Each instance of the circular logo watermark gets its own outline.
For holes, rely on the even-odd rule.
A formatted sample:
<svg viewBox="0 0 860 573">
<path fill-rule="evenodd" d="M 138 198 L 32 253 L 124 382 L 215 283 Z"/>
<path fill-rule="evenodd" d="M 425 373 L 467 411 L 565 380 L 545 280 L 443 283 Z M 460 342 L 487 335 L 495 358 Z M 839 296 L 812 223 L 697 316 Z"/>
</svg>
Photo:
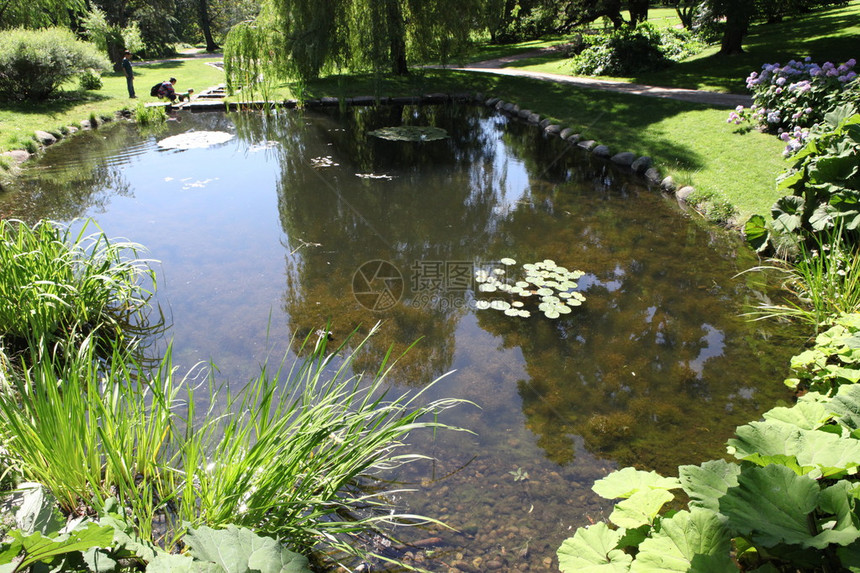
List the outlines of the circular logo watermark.
<svg viewBox="0 0 860 573">
<path fill-rule="evenodd" d="M 353 275 L 352 285 L 353 295 L 358 303 L 369 310 L 382 311 L 389 309 L 398 303 L 403 293 L 404 287 L 404 280 L 398 268 L 386 260 L 372 260 L 361 265 Z"/>
</svg>

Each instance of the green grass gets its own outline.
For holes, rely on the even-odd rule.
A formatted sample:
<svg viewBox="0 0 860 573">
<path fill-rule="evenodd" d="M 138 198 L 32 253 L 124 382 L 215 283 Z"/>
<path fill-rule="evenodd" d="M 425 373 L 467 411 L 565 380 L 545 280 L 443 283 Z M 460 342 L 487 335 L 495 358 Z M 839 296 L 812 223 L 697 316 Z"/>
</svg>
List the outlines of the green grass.
<svg viewBox="0 0 860 573">
<path fill-rule="evenodd" d="M 855 0 L 844 7 L 821 10 L 802 16 L 787 19 L 780 23 L 754 25 L 744 43 L 745 54 L 733 56 L 719 56 L 717 46 L 712 46 L 701 53 L 662 71 L 644 73 L 627 77 L 612 77 L 608 79 L 652 85 L 736 93 L 747 93 L 744 81 L 751 71 L 759 70 L 764 63 L 785 63 L 791 59 L 798 59 L 808 56 L 820 63 L 829 60 L 839 64 L 860 54 L 860 2 Z M 513 62 L 508 66 L 526 70 L 570 74 L 567 60 L 550 53 L 536 58 Z"/>
<path fill-rule="evenodd" d="M 172 76 L 178 79 L 177 87 L 181 92 L 191 87 L 198 91 L 224 82 L 223 71 L 207 64 L 205 59 L 177 60 L 154 63 L 134 63 L 137 100 L 129 99 L 124 75 L 110 71 L 103 76 L 104 87 L 97 91 L 79 91 L 76 78 L 66 86 L 61 99 L 40 104 L 26 103 L 14 104 L 6 103 L 0 104 L 0 151 L 25 148 L 27 141 L 31 141 L 33 132 L 37 130 L 56 131 L 65 126 L 77 126 L 92 115 L 96 117 L 112 117 L 118 110 L 135 108 L 137 102 L 154 102 L 159 100 L 148 95 L 150 87 L 158 81 L 163 81 Z"/>
</svg>

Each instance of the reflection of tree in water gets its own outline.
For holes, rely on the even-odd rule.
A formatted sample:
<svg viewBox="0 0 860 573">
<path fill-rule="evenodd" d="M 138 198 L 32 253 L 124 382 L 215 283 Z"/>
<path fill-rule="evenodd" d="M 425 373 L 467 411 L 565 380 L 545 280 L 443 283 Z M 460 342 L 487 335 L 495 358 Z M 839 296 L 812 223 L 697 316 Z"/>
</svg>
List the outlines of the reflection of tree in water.
<svg viewBox="0 0 860 573">
<path fill-rule="evenodd" d="M 527 423 L 552 461 L 564 464 L 573 459 L 572 434 L 583 435 L 590 450 L 617 460 L 671 471 L 680 462 L 720 455 L 723 443 L 733 429 L 785 395 L 772 373 L 783 370 L 789 351 L 771 344 L 766 324 L 749 325 L 733 317 L 742 310 L 735 305 L 752 291 L 731 276 L 752 262 L 732 238 L 681 223 L 675 207 L 655 200 L 653 194 L 596 164 L 583 166 L 568 161 L 571 150 L 527 127 L 490 117 L 439 114 L 437 108 L 383 107 L 280 114 L 266 121 L 264 132 L 259 121 L 237 130 L 253 141 L 277 140 L 282 172 L 278 187 L 280 220 L 287 236 L 287 286 L 284 302 L 294 332 L 305 334 L 333 322 L 337 337 L 355 328 L 365 331 L 379 319 L 387 321 L 361 365 L 369 367 L 393 345 L 395 357 L 418 337 L 425 339 L 405 357 L 401 378 L 417 385 L 446 372 L 452 364 L 455 327 L 464 310 L 421 306 L 421 295 L 410 281 L 416 261 L 481 261 L 510 256 L 522 263 L 550 258 L 590 273 L 580 281 L 589 301 L 567 317 L 553 322 L 536 316 L 524 321 L 485 311 L 478 314 L 480 326 L 522 351 L 529 379 L 519 383 Z M 400 269 L 406 284 L 401 304 L 381 313 L 358 305 L 351 293 L 352 274 L 366 261 L 387 260 Z M 391 142 L 367 136 L 368 130 L 409 123 L 444 127 L 453 137 L 428 144 Z M 314 169 L 311 159 L 329 156 L 337 166 Z M 356 174 L 388 175 L 393 179 L 359 179 Z M 518 161 L 540 176 L 524 178 Z M 496 151 L 506 147 L 518 150 L 517 158 Z M 494 131 L 505 126 L 501 141 Z M 683 442 L 683 452 L 672 446 Z"/>
<path fill-rule="evenodd" d="M 357 328 L 362 334 L 380 319 L 384 324 L 357 365 L 371 367 L 392 347 L 392 356 L 398 356 L 416 340 L 420 340 L 400 362 L 396 378 L 414 384 L 423 384 L 449 370 L 453 359 L 455 326 L 464 311 L 446 303 L 429 304 L 412 282 L 416 262 L 472 261 L 476 252 L 482 252 L 493 224 L 493 192 L 486 187 L 472 185 L 468 166 L 480 155 L 487 138 L 482 137 L 478 117 L 439 111 L 443 108 L 383 107 L 282 113 L 265 119 L 246 117 L 237 123 L 237 134 L 251 141 L 277 140 L 282 172 L 277 191 L 280 216 L 287 239 L 287 286 L 284 303 L 293 331 L 301 336 L 332 323 L 336 338 Z M 405 284 L 402 300 L 391 308 L 377 313 L 357 303 L 351 289 L 354 274 L 366 261 L 387 260 L 400 270 Z M 452 137 L 430 143 L 391 142 L 370 136 L 368 132 L 381 127 L 410 124 L 443 127 Z M 329 158 L 338 166 L 314 168 L 312 159 Z M 388 178 L 358 178 L 358 174 Z"/>
<path fill-rule="evenodd" d="M 480 326 L 504 339 L 504 346 L 521 348 L 530 379 L 518 382 L 528 425 L 549 458 L 563 465 L 573 460 L 573 434 L 584 436 L 588 449 L 627 465 L 639 465 L 671 473 L 679 463 L 724 455 L 724 441 L 736 427 L 787 395 L 779 380 L 792 350 L 773 343 L 774 326 L 745 322 L 736 316 L 743 310 L 736 302 L 752 294 L 748 287 L 733 277 L 742 266 L 755 263 L 734 237 L 679 223 L 670 205 L 639 199 L 650 192 L 616 180 L 614 192 L 602 188 L 601 180 L 614 176 L 599 169 L 579 171 L 571 183 L 533 185 L 530 206 L 521 206 L 503 224 L 499 237 L 515 236 L 516 253 L 503 246 L 493 246 L 496 257 L 512 256 L 522 263 L 541 260 L 549 253 L 564 253 L 557 263 L 589 273 L 579 281 L 588 301 L 571 314 L 554 321 L 538 317 L 523 321 L 492 312 L 479 313 Z"/>
<path fill-rule="evenodd" d="M 73 142 L 60 144 L 47 149 L 41 157 L 25 164 L 23 174 L 16 180 L 9 193 L 0 193 L 0 217 L 13 217 L 32 222 L 42 219 L 69 220 L 83 216 L 89 211 L 103 212 L 113 196 L 131 196 L 130 187 L 122 172 L 122 166 L 127 162 L 131 151 L 120 160 L 107 164 L 104 158 L 116 155 L 119 150 L 134 149 L 140 145 L 140 138 L 135 128 L 127 124 L 110 124 L 97 129 L 75 135 Z"/>
</svg>

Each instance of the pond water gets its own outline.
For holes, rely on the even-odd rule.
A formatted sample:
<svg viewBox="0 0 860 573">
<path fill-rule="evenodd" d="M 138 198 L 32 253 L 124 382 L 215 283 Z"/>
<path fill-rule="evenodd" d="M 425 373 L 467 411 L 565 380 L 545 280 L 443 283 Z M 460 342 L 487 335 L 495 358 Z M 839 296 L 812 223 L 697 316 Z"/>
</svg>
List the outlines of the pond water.
<svg viewBox="0 0 860 573">
<path fill-rule="evenodd" d="M 607 517 L 610 506 L 589 490 L 594 480 L 628 464 L 673 476 L 677 465 L 719 457 L 734 429 L 790 396 L 782 383 L 790 356 L 802 345 L 773 324 L 738 318 L 745 306 L 766 296 L 755 274 L 735 275 L 758 262 L 737 238 L 684 213 L 674 201 L 539 130 L 479 107 L 391 107 L 285 111 L 274 115 L 183 114 L 156 133 L 141 133 L 129 123 L 101 127 L 51 149 L 28 170 L 18 189 L 0 196 L 0 216 L 67 221 L 92 216 L 109 237 L 122 237 L 146 245 L 159 273 L 158 301 L 169 318 L 176 362 L 184 368 L 212 359 L 219 379 L 239 386 L 254 376 L 268 357 L 278 361 L 289 351 L 291 336 L 303 337 L 330 323 L 335 341 L 384 321 L 359 363 L 372 369 L 392 344 L 397 354 L 418 339 L 389 380 L 398 389 L 420 388 L 444 373 L 455 371 L 435 385 L 432 397 L 455 397 L 475 402 L 444 413 L 444 420 L 473 432 L 414 436 L 412 446 L 434 460 L 411 465 L 392 477 L 413 490 L 392 500 L 407 510 L 439 519 L 454 527 L 400 532 L 408 540 L 439 538 L 403 554 L 433 571 L 556 571 L 555 549 L 575 528 Z M 553 320 L 534 310 L 529 319 L 475 308 L 475 299 L 489 299 L 474 280 L 475 273 L 508 256 L 521 264 L 548 260 L 586 273 L 577 281 L 586 303 Z M 404 125 L 445 128 L 449 138 L 420 142 L 387 141 L 368 134 L 374 129 Z M 210 147 L 172 149 L 159 146 L 168 136 L 216 131 L 233 137 Z"/>
</svg>

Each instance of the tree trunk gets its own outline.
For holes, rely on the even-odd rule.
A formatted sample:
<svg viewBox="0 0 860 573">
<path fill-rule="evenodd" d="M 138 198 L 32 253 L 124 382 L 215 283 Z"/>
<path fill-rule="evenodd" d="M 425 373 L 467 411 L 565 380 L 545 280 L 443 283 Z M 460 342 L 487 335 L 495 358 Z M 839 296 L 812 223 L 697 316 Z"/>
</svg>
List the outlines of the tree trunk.
<svg viewBox="0 0 860 573">
<path fill-rule="evenodd" d="M 731 55 L 743 53 L 743 39 L 747 32 L 749 21 L 749 15 L 742 13 L 734 13 L 730 11 L 726 16 L 726 23 L 724 32 L 721 43 L 720 55 Z"/>
<path fill-rule="evenodd" d="M 630 23 L 633 28 L 639 23 L 647 21 L 648 16 L 649 0 L 629 0 Z"/>
<path fill-rule="evenodd" d="M 388 17 L 389 31 L 389 51 L 391 67 L 391 71 L 396 75 L 408 75 L 408 69 L 406 55 L 405 32 L 405 24 L 400 4 L 400 0 L 386 0 L 386 9 Z"/>
<path fill-rule="evenodd" d="M 198 8 L 201 28 L 203 32 L 206 43 L 206 52 L 216 52 L 220 47 L 215 43 L 211 30 L 211 19 L 208 8 L 208 0 L 198 0 Z"/>
</svg>

